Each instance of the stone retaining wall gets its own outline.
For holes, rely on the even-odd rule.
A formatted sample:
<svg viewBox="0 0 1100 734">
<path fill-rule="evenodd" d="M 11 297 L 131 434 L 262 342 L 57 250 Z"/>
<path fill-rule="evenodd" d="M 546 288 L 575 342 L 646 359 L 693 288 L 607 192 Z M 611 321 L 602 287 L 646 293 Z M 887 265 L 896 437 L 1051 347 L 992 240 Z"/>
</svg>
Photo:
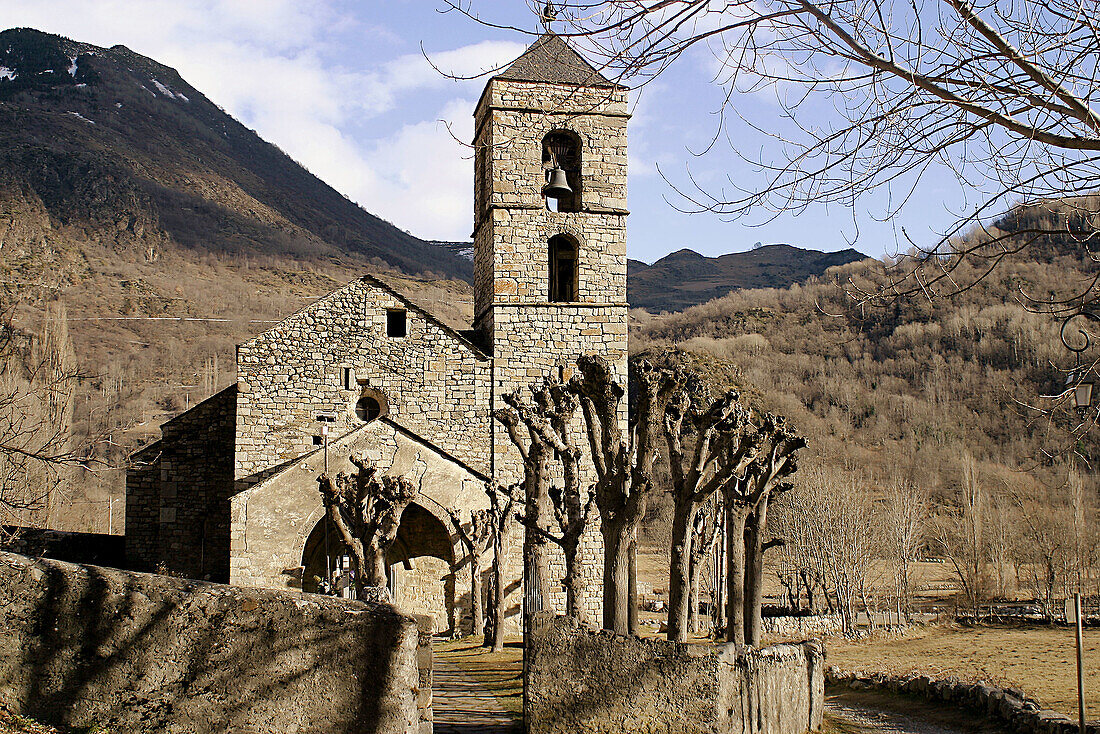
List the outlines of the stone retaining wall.
<svg viewBox="0 0 1100 734">
<path fill-rule="evenodd" d="M 680 644 L 658 639 L 644 639 L 585 628 L 563 618 L 536 614 L 527 643 L 525 674 L 525 719 L 528 734 L 619 734 L 648 732 L 767 734 L 800 734 L 820 727 L 823 707 L 824 649 L 816 642 L 778 645 L 757 650 L 735 645 Z"/>
<path fill-rule="evenodd" d="M 997 720 L 1005 725 L 1006 729 L 1024 734 L 1074 734 L 1079 731 L 1078 722 L 1057 711 L 1044 709 L 1039 702 L 1017 689 L 1005 689 L 985 684 L 973 684 L 959 681 L 955 676 L 937 679 L 926 675 L 893 676 L 882 673 L 868 673 L 843 671 L 830 665 L 826 672 L 826 682 L 832 686 L 844 686 L 854 690 L 878 690 L 917 697 L 932 702 L 945 702 Z M 1100 734 L 1100 722 L 1092 722 L 1087 725 L 1088 734 Z"/>
<path fill-rule="evenodd" d="M 386 605 L 343 602 L 318 596 L 242 588 L 42 560 L 0 552 L 0 699 L 16 712 L 53 724 L 78 728 L 101 727 L 140 734 L 211 734 L 229 731 L 268 734 L 368 732 L 374 734 L 417 734 L 431 730 L 430 652 L 418 651 L 418 622 Z"/>
</svg>

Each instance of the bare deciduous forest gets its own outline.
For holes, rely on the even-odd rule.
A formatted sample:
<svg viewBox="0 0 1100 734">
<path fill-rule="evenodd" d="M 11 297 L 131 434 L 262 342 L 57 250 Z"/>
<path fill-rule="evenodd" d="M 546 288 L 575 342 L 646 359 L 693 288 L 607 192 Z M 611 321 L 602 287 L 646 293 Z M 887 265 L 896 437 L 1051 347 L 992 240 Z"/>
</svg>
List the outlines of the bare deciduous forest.
<svg viewBox="0 0 1100 734">
<path fill-rule="evenodd" d="M 737 388 L 755 407 L 787 416 L 809 440 L 793 491 L 781 500 L 770 529 L 788 543 L 767 557 L 789 603 L 840 612 L 848 625 L 863 607 L 904 614 L 913 600 L 912 563 L 933 556 L 947 563 L 963 609 L 996 599 L 1035 598 L 1047 614 L 1073 589 L 1098 594 L 1096 519 L 1097 493 L 1089 468 L 1096 454 L 1095 438 L 1085 430 L 1093 419 L 1044 396 L 1061 393 L 1075 356 L 1059 341 L 1060 321 L 1042 313 L 1036 302 L 1091 280 L 1097 265 L 1071 238 L 1042 237 L 982 280 L 961 264 L 960 281 L 977 283 L 948 300 L 900 299 L 878 309 L 857 306 L 844 287 L 852 281 L 866 288 L 886 281 L 882 264 L 872 260 L 831 269 L 828 276 L 789 288 L 740 291 L 683 312 L 657 316 L 638 310 L 632 311 L 632 352 L 680 350 L 679 359 L 705 374 L 717 385 Z M 1052 224 L 1065 226 L 1066 211 L 1039 207 L 1017 210 L 999 221 L 991 237 Z M 672 501 L 651 506 L 648 526 L 652 544 L 666 548 Z"/>
</svg>

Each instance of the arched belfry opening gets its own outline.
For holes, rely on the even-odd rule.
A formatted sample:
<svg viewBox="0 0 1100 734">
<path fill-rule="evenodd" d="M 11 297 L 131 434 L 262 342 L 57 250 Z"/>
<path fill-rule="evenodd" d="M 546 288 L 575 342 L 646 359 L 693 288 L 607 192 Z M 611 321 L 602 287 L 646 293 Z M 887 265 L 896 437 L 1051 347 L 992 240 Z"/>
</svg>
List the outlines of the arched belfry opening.
<svg viewBox="0 0 1100 734">
<path fill-rule="evenodd" d="M 557 235 L 549 239 L 548 246 L 548 266 L 549 284 L 548 301 L 553 302 L 574 302 L 578 300 L 578 243 L 567 235 Z"/>
<path fill-rule="evenodd" d="M 582 190 L 581 167 L 581 141 L 578 135 L 570 131 L 558 130 L 547 133 L 542 142 L 542 163 L 546 180 L 546 185 L 543 190 L 546 197 L 547 206 L 551 211 L 562 212 L 576 212 L 581 210 Z"/>
</svg>

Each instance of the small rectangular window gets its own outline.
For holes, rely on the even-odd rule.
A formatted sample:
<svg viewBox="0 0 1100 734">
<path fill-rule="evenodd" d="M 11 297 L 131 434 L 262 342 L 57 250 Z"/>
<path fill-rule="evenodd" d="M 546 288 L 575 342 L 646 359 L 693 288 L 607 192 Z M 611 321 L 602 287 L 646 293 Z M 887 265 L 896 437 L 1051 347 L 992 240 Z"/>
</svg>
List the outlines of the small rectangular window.
<svg viewBox="0 0 1100 734">
<path fill-rule="evenodd" d="M 387 312 L 387 335 L 391 337 L 405 337 L 407 334 L 407 312 L 403 309 L 389 309 Z"/>
<path fill-rule="evenodd" d="M 356 389 L 355 375 L 354 370 L 349 367 L 342 367 L 342 377 L 343 389 L 348 390 Z"/>
</svg>

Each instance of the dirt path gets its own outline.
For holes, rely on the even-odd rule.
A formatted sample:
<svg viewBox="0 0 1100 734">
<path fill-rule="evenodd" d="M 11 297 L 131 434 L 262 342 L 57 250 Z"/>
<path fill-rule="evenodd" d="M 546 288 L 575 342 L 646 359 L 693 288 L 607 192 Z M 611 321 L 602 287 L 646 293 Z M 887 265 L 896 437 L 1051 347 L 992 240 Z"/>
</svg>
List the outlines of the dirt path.
<svg viewBox="0 0 1100 734">
<path fill-rule="evenodd" d="M 829 691 L 826 695 L 826 706 L 824 731 L 828 734 L 866 734 L 872 732 L 885 732 L 889 734 L 1007 734 L 1007 730 L 981 717 L 948 707 L 938 706 L 904 697 L 871 692 Z"/>
<path fill-rule="evenodd" d="M 462 656 L 455 650 L 441 649 L 435 653 L 433 672 L 433 694 L 434 734 L 518 734 L 522 732 L 522 723 L 503 707 L 497 696 L 463 669 Z"/>
</svg>

